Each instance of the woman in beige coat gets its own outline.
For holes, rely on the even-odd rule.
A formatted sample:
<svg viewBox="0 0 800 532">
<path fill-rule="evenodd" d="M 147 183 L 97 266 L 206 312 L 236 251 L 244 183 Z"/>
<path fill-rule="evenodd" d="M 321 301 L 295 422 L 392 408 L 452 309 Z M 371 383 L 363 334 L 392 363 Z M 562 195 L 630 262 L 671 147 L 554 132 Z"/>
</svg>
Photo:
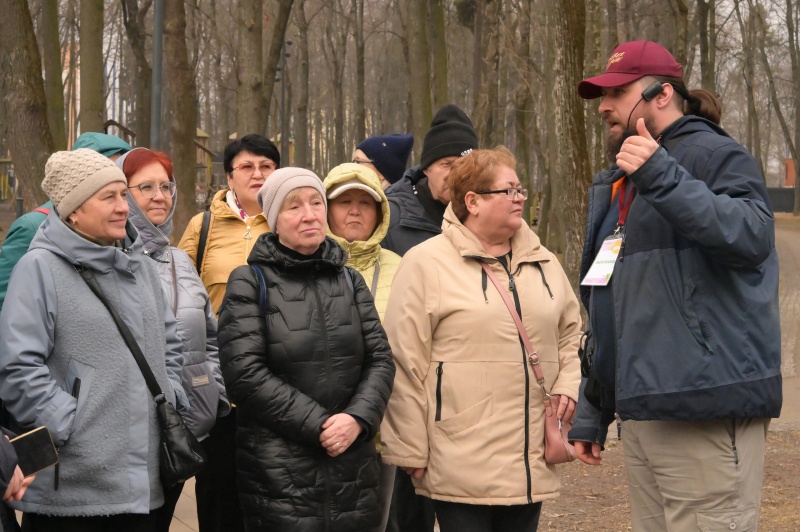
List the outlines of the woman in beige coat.
<svg viewBox="0 0 800 532">
<path fill-rule="evenodd" d="M 385 324 L 397 365 L 395 387 L 381 428 L 384 462 L 402 467 L 413 477 L 417 493 L 433 499 L 442 532 L 536 530 L 543 500 L 557 498 L 560 484 L 554 467 L 544 464 L 544 417 L 543 392 L 536 382 L 513 320 L 498 291 L 488 279 L 479 262 L 487 262 L 516 304 L 528 335 L 539 356 L 548 393 L 561 397 L 557 415 L 569 421 L 574 415 L 580 379 L 577 351 L 581 326 L 578 302 L 560 264 L 521 219 L 526 194 L 514 170 L 517 162 L 509 151 L 501 147 L 491 150 L 475 150 L 455 163 L 449 178 L 452 202 L 446 210 L 442 234 L 412 249 L 404 257 L 394 279 Z"/>
</svg>

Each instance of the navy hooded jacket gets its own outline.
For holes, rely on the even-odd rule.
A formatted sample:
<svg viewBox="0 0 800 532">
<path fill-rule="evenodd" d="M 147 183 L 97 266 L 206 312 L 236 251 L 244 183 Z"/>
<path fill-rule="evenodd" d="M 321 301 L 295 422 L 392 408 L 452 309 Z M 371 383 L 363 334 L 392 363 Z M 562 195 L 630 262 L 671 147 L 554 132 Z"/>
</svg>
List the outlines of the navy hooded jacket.
<svg viewBox="0 0 800 532">
<path fill-rule="evenodd" d="M 616 410 L 622 420 L 705 420 L 731 418 L 779 418 L 782 400 L 777 256 L 774 245 L 774 219 L 761 170 L 753 157 L 718 126 L 697 116 L 684 116 L 662 131 L 661 148 L 629 177 L 637 191 L 626 222 L 624 246 L 613 275 L 613 330 L 593 331 L 593 335 L 614 334 L 616 341 L 616 360 L 608 356 L 601 362 L 614 365 Z M 624 174 L 615 166 L 595 176 L 590 190 L 586 237 L 581 272 L 582 279 L 592 262 L 599 227 L 612 204 L 612 184 Z M 600 413 L 583 400 L 570 439 L 603 442 L 606 428 L 599 423 Z M 581 287 L 581 298 L 588 309 L 591 287 Z"/>
</svg>

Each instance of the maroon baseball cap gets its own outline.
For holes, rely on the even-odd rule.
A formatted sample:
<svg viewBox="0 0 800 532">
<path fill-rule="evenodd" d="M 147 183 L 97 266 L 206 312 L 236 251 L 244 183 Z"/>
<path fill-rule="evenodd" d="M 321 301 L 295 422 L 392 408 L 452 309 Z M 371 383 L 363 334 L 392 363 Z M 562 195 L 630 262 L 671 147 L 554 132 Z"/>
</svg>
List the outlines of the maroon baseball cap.
<svg viewBox="0 0 800 532">
<path fill-rule="evenodd" d="M 658 76 L 682 77 L 683 69 L 668 50 L 657 43 L 650 41 L 631 41 L 618 46 L 611 55 L 608 61 L 605 73 L 584 80 L 579 83 L 578 90 L 580 96 L 585 99 L 593 99 L 602 96 L 602 88 L 615 87 L 624 85 L 649 75 Z"/>
</svg>

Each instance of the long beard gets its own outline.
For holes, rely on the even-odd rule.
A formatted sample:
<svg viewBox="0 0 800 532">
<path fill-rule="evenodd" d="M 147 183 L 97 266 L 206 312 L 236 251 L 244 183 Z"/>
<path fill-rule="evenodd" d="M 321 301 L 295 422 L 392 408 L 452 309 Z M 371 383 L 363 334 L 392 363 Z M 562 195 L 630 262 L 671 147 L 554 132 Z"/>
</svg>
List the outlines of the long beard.
<svg viewBox="0 0 800 532">
<path fill-rule="evenodd" d="M 615 164 L 617 155 L 619 152 L 626 139 L 632 136 L 638 135 L 635 122 L 630 125 L 628 129 L 620 135 L 615 137 L 609 134 L 606 135 L 606 144 L 605 148 L 607 157 L 611 164 Z M 650 133 L 655 136 L 655 131 L 653 121 L 649 116 L 645 116 L 645 125 Z"/>
<path fill-rule="evenodd" d="M 617 136 L 606 135 L 606 154 L 610 164 L 614 164 L 616 161 L 616 157 L 626 139 L 636 134 L 635 129 L 634 131 L 628 130 Z"/>
</svg>

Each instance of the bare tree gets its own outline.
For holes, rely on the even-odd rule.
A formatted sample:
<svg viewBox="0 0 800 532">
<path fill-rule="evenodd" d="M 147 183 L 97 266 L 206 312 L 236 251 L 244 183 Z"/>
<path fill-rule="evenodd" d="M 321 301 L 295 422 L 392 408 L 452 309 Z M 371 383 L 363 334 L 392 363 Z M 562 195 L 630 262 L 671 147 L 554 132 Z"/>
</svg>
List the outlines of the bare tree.
<svg viewBox="0 0 800 532">
<path fill-rule="evenodd" d="M 432 118 L 429 51 L 426 27 L 424 22 L 427 18 L 427 0 L 407 0 L 408 14 L 408 34 L 409 56 L 408 64 L 412 126 L 412 133 L 416 139 L 423 139 Z M 414 151 L 417 157 L 421 154 L 422 142 L 417 142 L 414 147 Z"/>
<path fill-rule="evenodd" d="M 558 214 L 563 234 L 563 264 L 573 286 L 577 286 L 582 245 L 585 212 L 586 192 L 590 177 L 589 159 L 586 147 L 583 103 L 579 97 L 576 88 L 583 75 L 584 40 L 585 30 L 585 5 L 583 0 L 558 0 L 555 7 L 560 16 L 555 17 L 555 108 L 557 116 L 555 122 L 555 135 L 559 148 L 555 158 L 554 172 L 551 182 L 559 191 L 551 197 L 559 203 Z"/>
<path fill-rule="evenodd" d="M 758 119 L 758 112 L 756 108 L 754 83 L 755 79 L 755 55 L 747 52 L 755 48 L 752 13 L 748 13 L 747 21 L 743 19 L 739 0 L 734 0 L 734 7 L 742 40 L 742 78 L 746 86 L 747 109 L 747 128 L 746 147 L 754 156 L 763 170 L 764 166 L 761 155 L 761 146 L 760 131 Z"/>
<path fill-rule="evenodd" d="M 146 44 L 146 37 L 147 33 L 145 21 L 148 12 L 152 4 L 152 0 L 144 0 L 140 6 L 138 0 L 122 0 L 123 21 L 128 41 L 132 51 L 135 74 L 133 81 L 133 89 L 134 105 L 132 126 L 137 135 L 138 144 L 142 146 L 150 146 L 152 69 L 147 59 Z"/>
<path fill-rule="evenodd" d="M 796 25 L 796 15 L 797 3 L 790 0 L 786 0 L 786 24 L 788 35 L 789 52 L 791 61 L 791 67 L 795 116 L 795 129 L 794 133 L 795 143 L 795 148 L 797 148 L 797 141 L 800 140 L 800 51 Z M 800 216 L 800 160 L 796 152 L 793 155 L 795 171 L 795 188 L 793 214 L 795 216 Z"/>
<path fill-rule="evenodd" d="M 104 97 L 103 47 L 104 11 L 104 0 L 81 0 L 80 8 L 80 127 L 82 132 L 102 132 L 105 114 Z"/>
<path fill-rule="evenodd" d="M 444 8 L 442 0 L 430 0 L 429 5 L 429 19 L 430 23 L 425 25 L 430 28 L 430 40 L 432 56 L 433 78 L 434 82 L 433 89 L 433 106 L 438 109 L 449 102 L 448 89 L 448 77 L 447 48 L 445 18 Z"/>
<path fill-rule="evenodd" d="M 1 0 L 0 5 L 0 50 L 0 79 L 5 115 L 9 121 L 6 140 L 13 158 L 18 181 L 21 187 L 26 207 L 30 208 L 45 201 L 46 197 L 40 186 L 44 174 L 45 164 L 49 156 L 54 150 L 54 145 L 48 124 L 44 86 L 41 71 L 41 61 L 28 5 L 24 0 Z"/>
<path fill-rule="evenodd" d="M 53 137 L 54 146 L 55 150 L 66 150 L 66 132 L 64 118 L 64 89 L 62 79 L 61 48 L 59 37 L 58 10 L 57 2 L 42 2 L 42 30 L 40 34 L 45 74 L 45 92 L 47 105 L 49 129 Z"/>
<path fill-rule="evenodd" d="M 310 149 L 308 120 L 309 122 L 309 86 L 310 70 L 309 65 L 310 61 L 309 54 L 309 20 L 306 14 L 306 0 L 300 0 L 295 9 L 295 22 L 298 32 L 297 44 L 299 53 L 298 84 L 298 95 L 296 107 L 294 135 L 295 141 L 295 164 L 300 167 L 307 167 L 310 162 Z"/>
<path fill-rule="evenodd" d="M 716 48 L 716 17 L 715 2 L 712 0 L 697 0 L 697 6 L 700 52 L 701 80 L 701 87 L 713 93 L 716 92 L 715 70 Z"/>
<path fill-rule="evenodd" d="M 240 0 L 238 9 L 239 51 L 238 73 L 237 112 L 236 128 L 239 136 L 256 132 L 264 134 L 266 126 L 267 117 L 263 86 L 264 75 L 262 55 L 263 7 L 263 0 Z M 268 84 L 273 83 L 269 79 Z"/>
<path fill-rule="evenodd" d="M 171 117 L 170 127 L 171 131 L 170 152 L 174 166 L 174 174 L 178 176 L 177 208 L 173 219 L 174 235 L 182 235 L 189 220 L 195 213 L 196 153 L 195 143 L 197 106 L 197 92 L 192 65 L 190 64 L 186 39 L 186 15 L 184 1 L 166 1 L 164 8 L 164 49 L 165 65 L 170 81 L 165 86 Z"/>
<path fill-rule="evenodd" d="M 763 14 L 760 10 L 757 10 L 758 38 L 758 44 L 757 48 L 762 69 L 764 70 L 768 83 L 771 98 L 775 112 L 783 133 L 784 139 L 789 149 L 792 159 L 798 161 L 796 146 L 786 119 L 780 104 L 780 97 L 779 97 L 771 66 L 766 53 L 766 44 L 769 39 L 767 32 L 767 26 Z"/>
<path fill-rule="evenodd" d="M 364 0 L 353 0 L 352 10 L 354 17 L 354 24 L 356 59 L 356 91 L 355 114 L 355 122 L 356 142 L 359 142 L 366 137 L 366 109 L 365 86 L 365 53 L 364 20 Z"/>
<path fill-rule="evenodd" d="M 271 105 L 274 88 L 274 81 L 282 51 L 284 46 L 285 35 L 294 0 L 277 0 L 278 8 L 277 14 L 274 18 L 274 24 L 272 27 L 272 36 L 269 47 L 269 51 L 264 66 L 263 83 L 264 96 L 263 100 L 266 102 L 265 117 L 269 117 L 269 109 Z M 263 129 L 268 132 L 269 126 L 268 120 Z"/>
</svg>

